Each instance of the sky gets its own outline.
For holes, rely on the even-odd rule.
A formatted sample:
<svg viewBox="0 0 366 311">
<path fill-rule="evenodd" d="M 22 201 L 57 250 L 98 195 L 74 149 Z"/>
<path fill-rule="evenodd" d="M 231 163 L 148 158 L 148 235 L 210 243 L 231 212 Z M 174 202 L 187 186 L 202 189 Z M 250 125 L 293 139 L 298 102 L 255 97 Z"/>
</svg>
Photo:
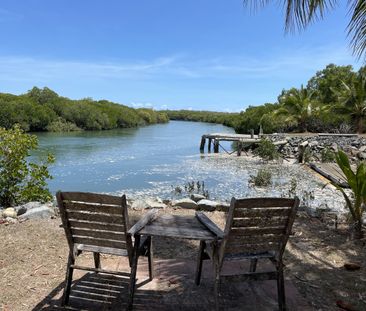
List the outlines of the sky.
<svg viewBox="0 0 366 311">
<path fill-rule="evenodd" d="M 106 99 L 133 107 L 150 107 L 156 109 L 185 109 L 235 112 L 268 102 L 275 102 L 282 89 L 304 86 L 314 74 L 330 63 L 341 65 L 353 65 L 356 70 L 362 65 L 351 53 L 346 35 L 346 28 L 349 17 L 347 7 L 343 4 L 328 14 L 325 19 L 315 23 L 302 32 L 285 34 L 283 8 L 275 3 L 255 13 L 244 7 L 242 0 L 110 0 L 106 1 L 86 0 L 66 0 L 60 1 L 38 0 L 1 0 L 0 5 L 0 92 L 19 94 L 25 93 L 34 86 L 51 88 L 60 95 L 75 99 L 90 97 L 96 100 Z"/>
</svg>

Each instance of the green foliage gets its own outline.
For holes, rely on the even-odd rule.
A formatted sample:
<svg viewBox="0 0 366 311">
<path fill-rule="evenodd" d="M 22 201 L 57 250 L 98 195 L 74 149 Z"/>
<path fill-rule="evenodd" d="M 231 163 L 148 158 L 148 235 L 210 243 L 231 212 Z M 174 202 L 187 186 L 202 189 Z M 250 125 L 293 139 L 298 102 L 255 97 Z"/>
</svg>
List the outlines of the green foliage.
<svg viewBox="0 0 366 311">
<path fill-rule="evenodd" d="M 183 187 L 177 186 L 174 189 L 174 194 L 177 195 L 191 194 L 195 193 L 198 194 L 202 194 L 204 197 L 209 198 L 209 192 L 206 188 L 205 190 L 205 185 L 204 181 L 196 181 L 198 182 L 193 181 L 189 181 L 185 183 Z"/>
<path fill-rule="evenodd" d="M 335 156 L 333 151 L 328 148 L 326 148 L 321 151 L 321 162 L 326 163 L 330 163 L 335 161 Z"/>
<path fill-rule="evenodd" d="M 275 160 L 279 158 L 279 154 L 276 147 L 270 140 L 266 139 L 260 139 L 262 140 L 258 143 L 258 147 L 257 148 L 253 150 L 253 153 L 261 158 L 266 161 L 268 161 Z"/>
<path fill-rule="evenodd" d="M 52 178 L 48 171 L 48 165 L 54 162 L 53 156 L 49 155 L 47 159 L 42 163 L 38 164 L 27 161 L 30 151 L 36 149 L 38 145 L 38 141 L 37 136 L 25 134 L 18 124 L 11 129 L 7 130 L 0 127 L 0 205 L 5 207 L 30 201 L 36 200 L 45 202 L 51 199 L 52 197 L 47 187 L 46 179 Z"/>
<path fill-rule="evenodd" d="M 101 130 L 118 128 L 133 127 L 157 123 L 167 122 L 168 118 L 165 113 L 157 112 L 151 109 L 135 109 L 122 105 L 110 102 L 105 100 L 95 101 L 89 98 L 78 100 L 72 100 L 60 96 L 56 93 L 48 88 L 40 89 L 35 87 L 27 93 L 19 96 L 0 93 L 0 126 L 9 129 L 15 124 L 19 124 L 24 131 L 57 131 L 92 130 Z"/>
<path fill-rule="evenodd" d="M 345 199 L 347 207 L 349 210 L 353 220 L 355 223 L 355 230 L 357 238 L 362 238 L 363 235 L 362 230 L 362 215 L 366 208 L 366 164 L 363 162 L 358 163 L 357 167 L 355 171 L 352 170 L 349 160 L 346 154 L 342 151 L 338 151 L 335 156 L 337 164 L 341 169 L 346 177 L 348 185 L 349 185 L 352 191 L 352 196 L 350 196 L 339 186 L 334 184 L 337 188 L 343 195 Z"/>
<path fill-rule="evenodd" d="M 249 183 L 255 185 L 253 186 L 262 187 L 270 186 L 272 183 L 272 174 L 270 170 L 264 169 L 259 169 L 257 173 L 257 175 L 250 175 Z"/>
</svg>

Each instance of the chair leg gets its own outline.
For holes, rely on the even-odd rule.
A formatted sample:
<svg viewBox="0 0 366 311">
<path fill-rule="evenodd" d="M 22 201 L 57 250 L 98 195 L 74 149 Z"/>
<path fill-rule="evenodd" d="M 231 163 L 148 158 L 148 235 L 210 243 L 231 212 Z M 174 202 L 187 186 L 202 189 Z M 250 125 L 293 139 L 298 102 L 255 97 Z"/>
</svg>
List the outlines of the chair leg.
<svg viewBox="0 0 366 311">
<path fill-rule="evenodd" d="M 128 298 L 127 310 L 132 310 L 133 304 L 133 300 L 135 288 L 136 278 L 137 267 L 139 254 L 138 255 L 138 251 L 140 247 L 140 236 L 136 234 L 135 238 L 133 256 L 131 269 L 131 273 L 129 286 L 128 293 L 129 293 Z"/>
<path fill-rule="evenodd" d="M 285 290 L 284 278 L 282 265 L 280 262 L 280 267 L 277 269 L 278 271 L 277 285 L 278 293 L 278 300 L 279 310 L 281 311 L 285 311 L 286 309 Z"/>
<path fill-rule="evenodd" d="M 219 309 L 219 305 L 220 288 L 220 269 L 221 269 L 219 261 L 218 247 L 219 246 L 215 245 L 213 251 L 213 261 L 215 276 L 214 288 L 215 298 L 215 307 L 216 311 L 220 310 Z"/>
<path fill-rule="evenodd" d="M 195 280 L 196 285 L 198 285 L 200 284 L 202 269 L 203 258 L 206 244 L 205 241 L 200 241 L 199 251 L 197 261 L 196 273 Z"/>
<path fill-rule="evenodd" d="M 249 272 L 255 272 L 257 267 L 257 263 L 258 259 L 251 259 L 250 263 L 250 267 Z"/>
<path fill-rule="evenodd" d="M 95 253 L 93 253 L 94 259 L 95 268 L 101 269 L 99 268 L 101 268 L 100 253 L 93 252 Z"/>
<path fill-rule="evenodd" d="M 151 235 L 149 238 L 148 247 L 148 259 L 149 273 L 149 277 L 150 281 L 153 280 L 154 276 L 153 256 L 152 238 Z"/>
<path fill-rule="evenodd" d="M 70 266 L 72 265 L 76 262 L 75 261 L 74 257 L 70 254 L 69 254 L 67 266 L 65 281 L 65 286 L 61 304 L 63 306 L 67 305 L 69 301 L 69 298 L 71 287 L 73 272 L 74 269 Z"/>
</svg>

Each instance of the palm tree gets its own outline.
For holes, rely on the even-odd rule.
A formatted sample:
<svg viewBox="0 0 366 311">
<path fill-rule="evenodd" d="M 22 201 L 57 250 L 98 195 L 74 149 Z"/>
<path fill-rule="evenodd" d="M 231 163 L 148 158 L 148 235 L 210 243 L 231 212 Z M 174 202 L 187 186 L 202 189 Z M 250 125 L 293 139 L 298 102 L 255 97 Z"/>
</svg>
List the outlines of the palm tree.
<svg viewBox="0 0 366 311">
<path fill-rule="evenodd" d="M 300 89 L 293 88 L 279 96 L 279 100 L 280 108 L 273 115 L 277 116 L 281 115 L 286 117 L 285 122 L 294 124 L 298 127 L 300 131 L 305 132 L 308 130 L 309 121 L 314 114 L 317 110 L 316 103 L 314 99 L 314 91 L 309 91 L 306 87 L 305 89 L 302 84 Z"/>
<path fill-rule="evenodd" d="M 269 0 L 243 0 L 244 6 L 250 7 L 252 9 L 256 10 L 272 2 L 282 3 L 285 13 L 285 31 L 301 30 L 305 28 L 313 22 L 324 17 L 325 13 L 335 8 L 341 1 L 337 0 L 283 0 L 279 1 Z M 365 0 L 349 0 L 348 2 L 349 10 L 351 17 L 347 27 L 348 35 L 354 54 L 359 58 L 365 54 L 366 48 L 366 5 Z"/>
<path fill-rule="evenodd" d="M 358 133 L 362 133 L 366 116 L 366 77 L 365 72 L 359 71 L 357 77 L 350 83 L 346 83 L 342 81 L 343 88 L 339 90 L 334 90 L 338 96 L 339 100 L 339 104 L 334 107 L 337 112 L 349 114 L 353 120 L 355 124 L 355 128 Z"/>
</svg>

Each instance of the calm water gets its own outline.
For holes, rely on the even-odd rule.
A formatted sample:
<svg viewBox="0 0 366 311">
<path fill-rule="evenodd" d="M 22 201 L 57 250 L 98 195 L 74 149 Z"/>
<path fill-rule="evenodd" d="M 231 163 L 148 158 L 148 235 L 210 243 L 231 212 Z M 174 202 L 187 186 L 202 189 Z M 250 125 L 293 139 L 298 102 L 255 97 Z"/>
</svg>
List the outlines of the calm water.
<svg viewBox="0 0 366 311">
<path fill-rule="evenodd" d="M 234 133 L 233 129 L 221 125 L 193 122 L 170 121 L 170 123 L 150 126 L 136 129 L 122 129 L 118 130 L 74 133 L 38 133 L 40 144 L 39 156 L 51 151 L 57 158 L 50 170 L 55 179 L 48 182 L 52 193 L 58 190 L 69 191 L 84 191 L 110 193 L 119 195 L 125 193 L 130 197 L 144 197 L 148 196 L 166 198 L 187 196 L 185 189 L 187 182 L 204 182 L 211 199 L 229 201 L 232 196 L 240 197 L 257 196 L 288 196 L 292 178 L 296 185 L 296 191 L 308 205 L 317 206 L 326 204 L 331 207 L 342 197 L 326 192 L 310 173 L 298 165 L 291 165 L 286 162 L 282 164 L 264 164 L 260 160 L 246 157 L 237 157 L 235 153 L 230 156 L 220 149 L 220 154 L 206 153 L 202 156 L 199 152 L 200 139 L 202 134 L 218 132 Z M 250 175 L 255 175 L 258 170 L 265 166 L 273 172 L 273 185 L 266 188 L 254 188 L 249 185 Z M 228 151 L 231 146 L 227 142 L 224 146 Z M 175 188 L 181 189 L 182 193 L 176 193 Z"/>
</svg>

